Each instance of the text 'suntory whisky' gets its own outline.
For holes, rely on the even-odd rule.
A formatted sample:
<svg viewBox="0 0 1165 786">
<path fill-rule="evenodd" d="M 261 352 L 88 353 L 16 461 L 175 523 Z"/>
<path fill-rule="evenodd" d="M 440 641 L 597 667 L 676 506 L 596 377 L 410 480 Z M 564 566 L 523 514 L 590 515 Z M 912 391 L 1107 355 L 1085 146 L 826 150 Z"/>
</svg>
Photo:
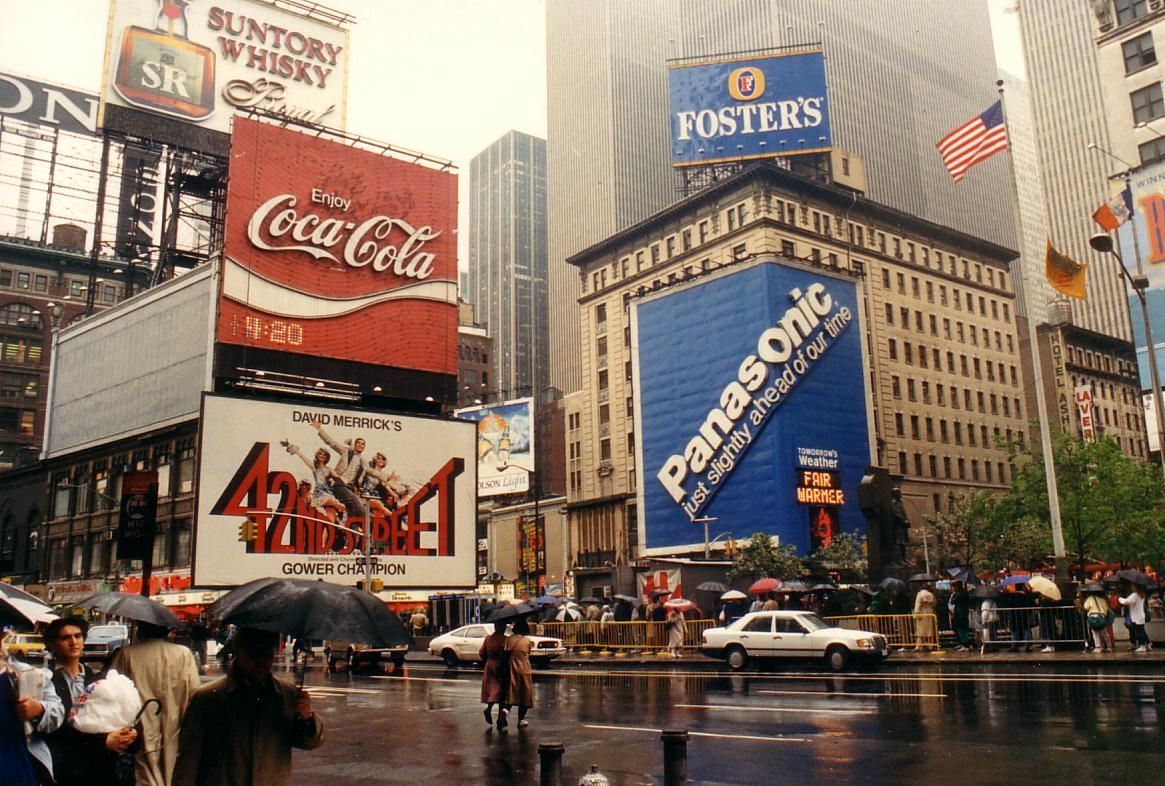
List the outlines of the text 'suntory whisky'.
<svg viewBox="0 0 1165 786">
<path fill-rule="evenodd" d="M 185 12 L 190 0 L 159 0 L 160 7 L 153 30 L 134 25 L 125 28 L 114 81 L 115 90 L 131 105 L 187 119 L 200 120 L 210 115 L 215 109 L 215 55 L 213 50 L 188 39 Z"/>
</svg>

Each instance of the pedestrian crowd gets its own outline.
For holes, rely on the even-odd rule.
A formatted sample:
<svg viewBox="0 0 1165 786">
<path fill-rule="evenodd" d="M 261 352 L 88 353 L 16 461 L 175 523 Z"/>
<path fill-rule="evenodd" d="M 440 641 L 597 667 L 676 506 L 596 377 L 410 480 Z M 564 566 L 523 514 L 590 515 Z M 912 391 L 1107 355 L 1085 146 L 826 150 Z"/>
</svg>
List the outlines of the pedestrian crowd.
<svg viewBox="0 0 1165 786">
<path fill-rule="evenodd" d="M 41 633 L 51 658 L 51 668 L 37 667 L 0 654 L 0 786 L 285 786 L 290 783 L 291 747 L 314 749 L 323 741 L 323 725 L 304 690 L 271 674 L 280 635 L 249 628 L 239 628 L 231 640 L 233 658 L 224 678 L 200 686 L 196 653 L 204 657 L 209 631 L 191 632 L 191 648 L 168 641 L 168 628 L 143 622 L 135 623 L 135 642 L 117 651 L 105 669 L 97 670 L 81 660 L 89 624 L 84 618 L 73 616 L 52 620 Z"/>
</svg>

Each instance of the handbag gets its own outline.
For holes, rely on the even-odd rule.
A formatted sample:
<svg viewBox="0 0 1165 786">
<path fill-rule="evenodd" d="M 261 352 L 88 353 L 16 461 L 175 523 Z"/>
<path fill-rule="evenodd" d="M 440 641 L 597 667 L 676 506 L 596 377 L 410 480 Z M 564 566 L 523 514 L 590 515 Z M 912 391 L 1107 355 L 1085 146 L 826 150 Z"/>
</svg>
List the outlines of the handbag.
<svg viewBox="0 0 1165 786">
<path fill-rule="evenodd" d="M 1102 614 L 1094 612 L 1088 614 L 1087 621 L 1090 628 L 1094 630 L 1103 630 L 1108 626 L 1109 622 L 1108 615 L 1112 614 L 1111 610 L 1106 614 Z"/>
</svg>

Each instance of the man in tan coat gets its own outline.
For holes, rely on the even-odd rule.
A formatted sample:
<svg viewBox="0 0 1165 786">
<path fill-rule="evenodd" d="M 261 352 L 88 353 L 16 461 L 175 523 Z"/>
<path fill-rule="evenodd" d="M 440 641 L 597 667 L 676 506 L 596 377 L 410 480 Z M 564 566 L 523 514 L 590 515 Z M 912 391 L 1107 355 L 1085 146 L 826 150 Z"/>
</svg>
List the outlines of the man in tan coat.
<svg viewBox="0 0 1165 786">
<path fill-rule="evenodd" d="M 234 636 L 235 657 L 227 676 L 200 688 L 194 693 L 182 722 L 179 743 L 179 753 L 173 780 L 174 786 L 291 786 L 291 747 L 313 750 L 323 742 L 323 721 L 313 712 L 309 695 L 289 682 L 274 677 L 271 672 L 279 634 L 243 627 Z"/>
<path fill-rule="evenodd" d="M 148 706 L 142 716 L 143 746 L 135 757 L 135 781 L 138 786 L 170 786 L 178 752 L 178 733 L 183 714 L 191 696 L 200 684 L 197 665 L 189 648 L 168 642 L 166 628 L 138 622 L 136 643 L 122 649 L 112 661 L 111 667 L 133 680 L 144 703 L 155 698 L 161 707 Z"/>
</svg>

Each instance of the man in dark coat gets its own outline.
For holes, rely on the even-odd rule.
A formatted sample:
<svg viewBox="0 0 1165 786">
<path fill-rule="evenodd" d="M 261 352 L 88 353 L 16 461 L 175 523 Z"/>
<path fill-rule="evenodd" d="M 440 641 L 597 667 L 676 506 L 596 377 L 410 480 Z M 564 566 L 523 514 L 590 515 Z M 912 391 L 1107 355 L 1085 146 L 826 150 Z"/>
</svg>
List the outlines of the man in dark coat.
<svg viewBox="0 0 1165 786">
<path fill-rule="evenodd" d="M 242 627 L 234 637 L 234 659 L 227 676 L 200 688 L 193 694 L 181 724 L 178 755 L 172 786 L 291 786 L 291 748 L 314 749 L 323 743 L 323 720 L 313 712 L 309 695 L 289 682 L 274 677 L 271 672 L 279 634 Z"/>
</svg>

